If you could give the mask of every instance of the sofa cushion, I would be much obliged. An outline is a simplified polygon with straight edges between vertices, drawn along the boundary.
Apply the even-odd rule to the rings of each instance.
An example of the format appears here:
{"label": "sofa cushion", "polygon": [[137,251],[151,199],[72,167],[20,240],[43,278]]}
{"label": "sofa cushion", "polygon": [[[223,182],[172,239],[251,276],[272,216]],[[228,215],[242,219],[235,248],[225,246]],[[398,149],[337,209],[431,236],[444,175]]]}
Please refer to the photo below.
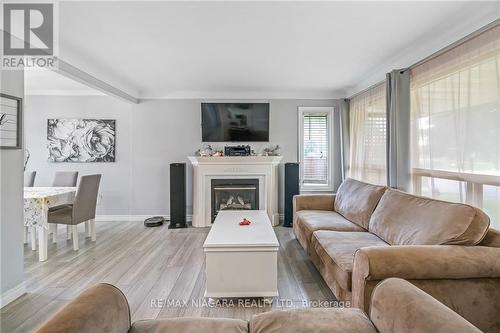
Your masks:
{"label": "sofa cushion", "polygon": [[358,309],[336,308],[316,308],[314,309],[296,309],[281,311],[271,311],[256,315],[251,318],[249,325],[249,332],[254,333],[347,333],[378,333],[365,313]]}
{"label": "sofa cushion", "polygon": [[348,177],[340,186],[337,192],[334,205],[335,211],[350,221],[366,229],[368,229],[370,218],[379,201],[386,189],[386,187],[369,184],[349,178]]}
{"label": "sofa cushion", "polygon": [[347,231],[358,232],[366,231],[365,229],[349,221],[339,214],[333,211],[311,210],[296,211],[296,219],[294,223],[294,228],[296,236],[307,253],[313,232],[317,230]]}
{"label": "sofa cushion", "polygon": [[248,332],[248,323],[245,321],[237,319],[215,318],[193,318],[186,317],[182,318],[174,318],[158,320],[144,320],[135,322],[132,326],[128,333],[188,333],[199,332],[244,333]]}
{"label": "sofa cushion", "polygon": [[335,281],[345,290],[351,291],[352,272],[355,253],[359,248],[373,246],[390,246],[375,235],[368,232],[348,232],[326,231],[319,230],[313,233],[311,244],[311,258],[318,267],[323,277],[327,283]]}
{"label": "sofa cushion", "polygon": [[466,245],[475,245],[482,241],[488,230],[489,224],[489,217],[478,209],[468,205],[448,202],[416,196],[396,190],[389,189],[384,194],[370,220],[369,231],[377,235],[391,245],[441,245],[445,244]]}

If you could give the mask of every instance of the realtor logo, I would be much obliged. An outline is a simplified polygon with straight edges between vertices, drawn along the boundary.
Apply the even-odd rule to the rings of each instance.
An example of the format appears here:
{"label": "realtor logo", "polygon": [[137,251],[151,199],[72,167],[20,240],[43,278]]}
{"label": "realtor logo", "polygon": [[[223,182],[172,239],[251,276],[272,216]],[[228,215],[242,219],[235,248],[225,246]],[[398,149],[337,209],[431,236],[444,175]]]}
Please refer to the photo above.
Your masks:
{"label": "realtor logo", "polygon": [[4,3],[3,8],[3,28],[4,32],[3,41],[4,56],[52,56],[54,52],[54,10],[52,3],[32,3],[28,4],[22,3]]}

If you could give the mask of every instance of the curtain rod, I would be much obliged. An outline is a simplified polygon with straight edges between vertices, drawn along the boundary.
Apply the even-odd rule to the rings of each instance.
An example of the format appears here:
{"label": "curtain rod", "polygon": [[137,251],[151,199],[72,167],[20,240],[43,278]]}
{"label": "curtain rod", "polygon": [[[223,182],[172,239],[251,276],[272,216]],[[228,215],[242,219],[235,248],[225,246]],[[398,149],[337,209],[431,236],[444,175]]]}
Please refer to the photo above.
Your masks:
{"label": "curtain rod", "polygon": [[370,90],[375,88],[380,85],[385,84],[385,80],[386,82],[385,78],[384,80],[378,82],[362,90],[347,98],[345,98],[349,100],[356,97]]}
{"label": "curtain rod", "polygon": [[419,61],[408,67],[410,69],[411,69],[439,56],[444,53],[476,37],[486,31],[500,24],[500,19],[497,19],[492,22],[471,33],[451,44],[441,49],[427,57]]}
{"label": "curtain rod", "polygon": [[[471,33],[449,45],[441,49],[419,61],[408,67],[405,69],[411,69],[439,56],[444,53],[466,42],[488,30],[500,24],[500,19],[497,19],[492,22]],[[348,100],[353,98],[370,90],[385,82],[385,78],[384,80],[372,85],[353,95],[347,98]]]}

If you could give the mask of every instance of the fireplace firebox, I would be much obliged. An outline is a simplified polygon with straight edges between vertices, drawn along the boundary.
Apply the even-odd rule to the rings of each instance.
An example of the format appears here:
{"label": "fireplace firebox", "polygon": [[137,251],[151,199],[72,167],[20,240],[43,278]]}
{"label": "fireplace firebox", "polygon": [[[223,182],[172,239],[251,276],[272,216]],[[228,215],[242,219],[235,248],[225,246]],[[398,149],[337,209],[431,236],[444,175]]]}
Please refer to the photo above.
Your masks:
{"label": "fireplace firebox", "polygon": [[220,210],[259,210],[259,179],[211,179],[212,223]]}

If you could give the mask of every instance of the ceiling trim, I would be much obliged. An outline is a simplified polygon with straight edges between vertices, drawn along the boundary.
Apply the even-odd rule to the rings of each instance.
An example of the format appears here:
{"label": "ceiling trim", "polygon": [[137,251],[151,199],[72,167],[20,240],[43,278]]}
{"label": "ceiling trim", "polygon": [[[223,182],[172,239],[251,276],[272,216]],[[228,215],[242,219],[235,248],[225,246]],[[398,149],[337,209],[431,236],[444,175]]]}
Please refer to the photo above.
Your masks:
{"label": "ceiling trim", "polygon": [[303,99],[307,100],[324,99],[338,99],[345,98],[347,92],[343,90],[333,90],[331,91],[180,91],[164,96],[141,96],[139,100],[170,99],[221,99],[242,100],[247,99],[251,100],[262,99]]}
{"label": "ceiling trim", "polygon": [[130,102],[135,104],[139,104],[140,102],[139,98],[133,96],[91,75],[80,69],[61,59],[57,58],[56,64],[57,64],[53,70],[58,73],[64,76],[90,87],[102,92],[102,93],[116,97],[125,101]]}

